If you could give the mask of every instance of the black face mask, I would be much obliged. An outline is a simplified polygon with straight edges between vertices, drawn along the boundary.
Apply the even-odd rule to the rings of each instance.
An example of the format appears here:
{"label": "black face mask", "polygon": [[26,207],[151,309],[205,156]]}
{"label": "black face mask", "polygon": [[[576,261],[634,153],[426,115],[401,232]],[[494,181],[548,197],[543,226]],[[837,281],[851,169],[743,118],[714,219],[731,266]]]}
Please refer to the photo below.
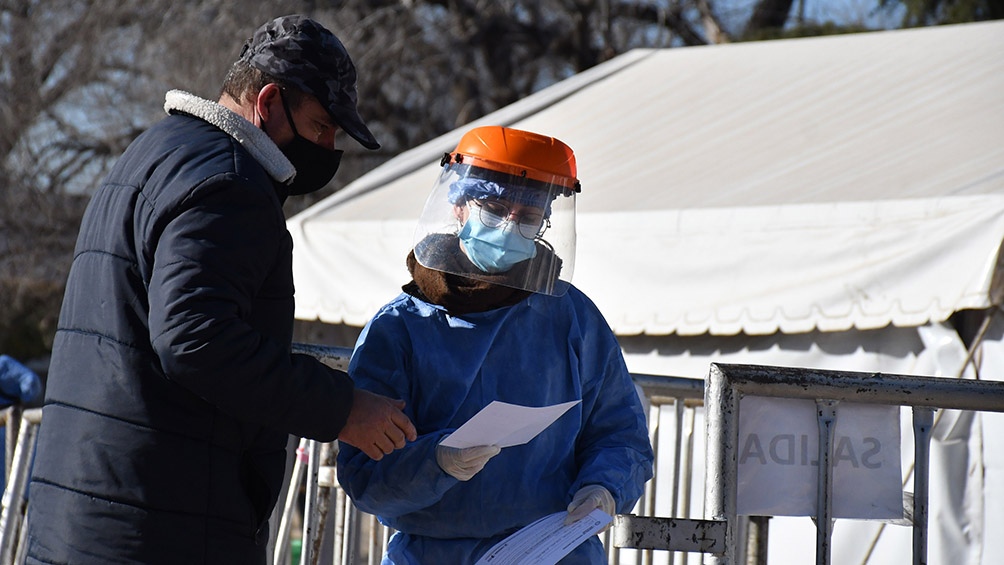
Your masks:
{"label": "black face mask", "polygon": [[293,182],[285,186],[288,195],[302,195],[321,189],[330,182],[338,168],[343,151],[326,149],[301,136],[297,131],[287,104],[284,97],[280,95],[287,120],[294,134],[294,139],[288,144],[281,148],[282,153],[287,157],[297,171]]}

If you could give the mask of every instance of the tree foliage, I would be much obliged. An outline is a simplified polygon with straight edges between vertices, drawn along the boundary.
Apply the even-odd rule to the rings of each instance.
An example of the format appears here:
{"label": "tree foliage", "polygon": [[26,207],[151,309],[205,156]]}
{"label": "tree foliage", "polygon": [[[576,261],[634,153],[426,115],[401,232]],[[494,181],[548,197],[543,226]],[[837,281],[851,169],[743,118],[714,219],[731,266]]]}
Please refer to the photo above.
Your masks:
{"label": "tree foliage", "polygon": [[880,5],[886,9],[901,7],[903,12],[902,27],[912,27],[1004,19],[1004,0],[880,0]]}
{"label": "tree foliage", "polygon": [[[345,137],[343,166],[331,187],[309,198],[289,199],[287,213],[294,213],[398,153],[634,48],[684,47],[770,37],[855,31],[869,27],[863,19],[817,11],[805,17],[806,0],[282,0],[261,3],[243,0],[0,0],[0,279],[0,298],[8,307],[0,317],[0,351],[25,347],[26,335],[45,346],[53,329],[79,220],[88,195],[128,143],[162,115],[163,93],[175,87],[215,100],[222,77],[251,31],[269,18],[293,12],[308,13],[335,31],[347,46],[359,70],[360,111],[383,146],[379,152],[366,151]],[[1000,16],[1000,0],[857,0],[883,11],[902,10],[907,26]]]}
{"label": "tree foliage", "polygon": [[165,83],[203,88],[224,72],[227,59],[235,55],[242,41],[272,10],[250,3],[235,11],[229,2],[213,1],[185,4],[167,0],[0,0],[0,191],[0,304],[0,351],[17,356],[35,356],[49,347],[79,222],[90,191],[132,139],[161,115]]}

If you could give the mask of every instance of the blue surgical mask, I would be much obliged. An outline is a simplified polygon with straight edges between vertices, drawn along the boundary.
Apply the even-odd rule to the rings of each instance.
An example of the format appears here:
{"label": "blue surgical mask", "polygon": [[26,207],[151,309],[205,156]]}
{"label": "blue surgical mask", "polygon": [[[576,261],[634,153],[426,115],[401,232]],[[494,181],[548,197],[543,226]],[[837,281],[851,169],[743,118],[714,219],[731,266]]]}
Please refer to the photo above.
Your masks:
{"label": "blue surgical mask", "polygon": [[509,270],[517,263],[533,258],[536,254],[536,247],[534,241],[521,236],[514,222],[507,222],[498,228],[489,228],[480,221],[479,214],[471,214],[458,235],[466,254],[473,264],[486,273],[495,273]]}

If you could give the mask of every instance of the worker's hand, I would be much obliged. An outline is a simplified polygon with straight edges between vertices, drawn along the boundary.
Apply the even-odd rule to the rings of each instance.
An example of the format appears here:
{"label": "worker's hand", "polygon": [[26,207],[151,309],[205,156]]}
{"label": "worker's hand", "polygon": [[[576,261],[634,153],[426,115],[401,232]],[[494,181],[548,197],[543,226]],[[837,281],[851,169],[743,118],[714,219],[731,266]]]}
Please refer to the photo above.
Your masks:
{"label": "worker's hand", "polygon": [[567,508],[568,514],[565,519],[564,524],[569,525],[585,517],[593,510],[598,508],[609,515],[613,516],[615,512],[615,502],[609,491],[605,487],[598,485],[593,484],[584,486],[575,493],[572,501]]}
{"label": "worker's hand", "polygon": [[417,437],[417,432],[412,422],[402,411],[405,405],[405,401],[393,399],[357,388],[354,392],[353,404],[346,423],[338,437],[342,441],[359,449],[374,460],[378,460],[395,449],[404,447],[407,441],[414,441]]}
{"label": "worker's hand", "polygon": [[470,479],[483,468],[490,459],[499,453],[501,448],[495,445],[479,446],[464,448],[456,448],[437,445],[436,450],[436,460],[440,467],[447,473],[461,481],[466,481]]}

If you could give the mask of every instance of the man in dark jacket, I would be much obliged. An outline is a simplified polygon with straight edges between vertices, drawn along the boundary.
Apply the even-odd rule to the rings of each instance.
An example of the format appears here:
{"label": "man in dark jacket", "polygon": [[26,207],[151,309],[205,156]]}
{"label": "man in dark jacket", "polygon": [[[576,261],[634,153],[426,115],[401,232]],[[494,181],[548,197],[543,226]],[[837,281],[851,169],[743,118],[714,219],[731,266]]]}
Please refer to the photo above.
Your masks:
{"label": "man in dark jacket", "polygon": [[332,177],[341,154],[333,145],[338,128],[371,150],[380,147],[356,111],[355,68],[340,41],[316,22],[296,15],[270,21],[255,32],[228,74],[218,103],[178,91],[168,92],[165,107],[169,116],[135,139],[95,194],[82,222],[55,340],[31,486],[26,538],[28,563],[265,564],[269,517],[282,487],[288,434],[349,443],[378,459],[416,437],[399,401],[355,389],[347,375],[306,356],[291,354],[293,316],[292,245],[281,208],[285,197],[322,188]]}

